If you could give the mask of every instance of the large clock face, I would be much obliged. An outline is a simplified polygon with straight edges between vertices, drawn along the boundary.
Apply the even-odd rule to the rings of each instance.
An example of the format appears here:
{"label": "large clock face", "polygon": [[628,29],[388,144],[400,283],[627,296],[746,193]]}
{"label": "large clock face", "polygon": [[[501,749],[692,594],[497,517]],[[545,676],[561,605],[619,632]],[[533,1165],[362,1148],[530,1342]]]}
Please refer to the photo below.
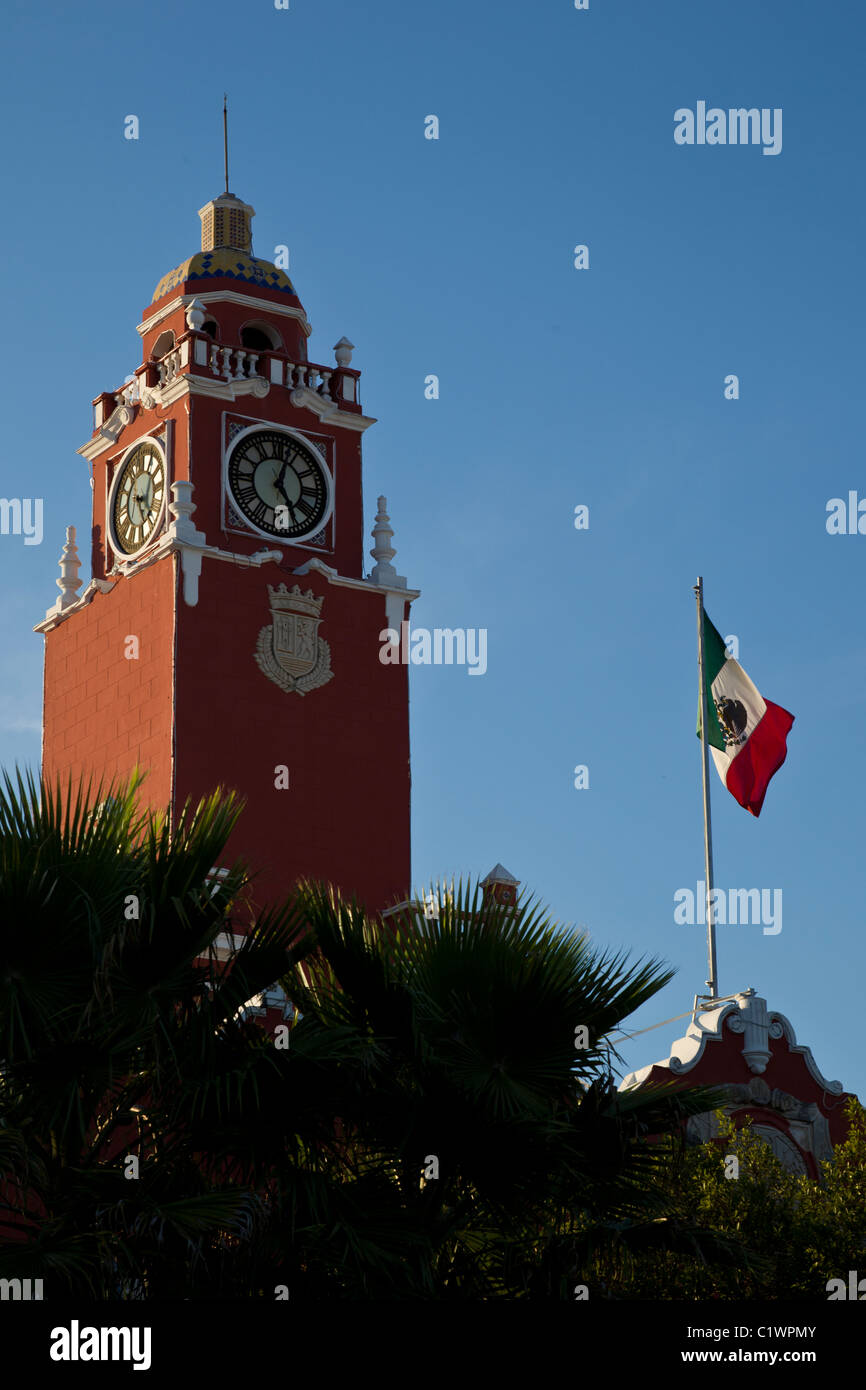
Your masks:
{"label": "large clock face", "polygon": [[126,458],[112,491],[111,512],[112,539],[116,548],[123,553],[131,555],[140,550],[152,537],[163,510],[166,480],[164,459],[158,445],[153,440],[147,439],[136,446]]}
{"label": "large clock face", "polygon": [[232,449],[228,465],[228,483],[233,501],[246,518],[261,530],[278,538],[297,538],[314,533],[320,529],[328,513],[330,496],[326,473],[312,452],[293,436],[278,430],[262,429],[245,434]]}

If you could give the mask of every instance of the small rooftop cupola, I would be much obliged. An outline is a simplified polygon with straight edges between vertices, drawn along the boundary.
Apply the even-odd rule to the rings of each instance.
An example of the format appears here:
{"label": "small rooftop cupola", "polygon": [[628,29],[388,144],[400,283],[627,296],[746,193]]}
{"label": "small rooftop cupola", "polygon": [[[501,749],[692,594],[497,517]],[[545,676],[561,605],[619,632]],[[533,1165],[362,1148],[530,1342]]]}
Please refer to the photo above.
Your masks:
{"label": "small rooftop cupola", "polygon": [[195,293],[186,287],[196,281],[241,282],[230,287],[242,293],[243,285],[253,285],[258,289],[275,291],[283,304],[286,296],[291,296],[300,313],[296,316],[302,325],[305,336],[309,336],[311,329],[292,282],[284,269],[270,261],[253,256],[251,224],[255,209],[230,192],[224,192],[204,205],[199,211],[201,223],[201,249],[161,278],[155,289],[151,303],[155,304],[166,296]]}
{"label": "small rooftop cupola", "polygon": [[480,883],[484,894],[484,901],[492,901],[500,904],[511,905],[515,903],[520,882],[501,864],[497,863]]}
{"label": "small rooftop cupola", "polygon": [[250,255],[252,251],[251,221],[255,214],[255,209],[229,192],[225,192],[204,205],[199,211],[201,222],[201,251],[206,252],[223,249],[234,249]]}

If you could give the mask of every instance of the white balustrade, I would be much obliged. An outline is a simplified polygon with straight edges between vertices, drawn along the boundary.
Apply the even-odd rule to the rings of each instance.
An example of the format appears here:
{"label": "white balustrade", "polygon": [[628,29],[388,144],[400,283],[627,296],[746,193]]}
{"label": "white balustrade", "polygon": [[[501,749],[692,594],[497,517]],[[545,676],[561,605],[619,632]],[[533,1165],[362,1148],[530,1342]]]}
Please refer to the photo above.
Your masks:
{"label": "white balustrade", "polygon": [[[226,381],[249,380],[260,376],[261,357],[258,352],[228,345],[219,345],[197,336],[191,357],[197,365],[208,367],[212,375]],[[315,392],[328,401],[334,401],[331,385],[334,369],[307,363],[295,363],[279,355],[268,353],[267,366],[261,371],[272,384],[283,386],[289,391],[302,387]],[[176,349],[158,364],[161,386],[174,378],[178,369],[179,354]],[[346,392],[346,377],[343,381],[343,395],[348,399],[354,399],[354,391]],[[180,360],[180,366],[188,363],[190,355],[188,347]],[[354,389],[354,379],[349,378],[350,383]]]}
{"label": "white balustrade", "polygon": [[180,355],[177,349],[173,349],[162,358],[158,363],[159,385],[164,386],[171,382],[177,374],[180,364]]}

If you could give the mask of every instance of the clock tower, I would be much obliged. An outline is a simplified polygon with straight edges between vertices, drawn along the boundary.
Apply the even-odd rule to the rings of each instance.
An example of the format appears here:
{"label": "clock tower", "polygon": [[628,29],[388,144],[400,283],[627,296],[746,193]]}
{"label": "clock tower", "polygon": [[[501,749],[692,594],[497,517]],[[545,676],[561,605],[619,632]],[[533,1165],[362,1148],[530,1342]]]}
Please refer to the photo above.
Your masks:
{"label": "clock tower", "polygon": [[384,628],[399,629],[416,594],[395,571],[386,499],[379,497],[369,575],[363,564],[362,439],[373,419],[363,412],[352,343],[341,337],[330,367],[309,361],[310,322],[287,273],[251,253],[252,207],[227,192],[201,208],[202,249],[161,279],[139,326],[143,360],[121,389],[96,396],[93,435],[79,450],[90,466],[92,496],[91,581],[82,589],[74,528],[69,528],[61,560],[60,597],[35,629],[45,634],[43,772],[49,780],[126,778],[136,765],[147,773],[141,794],[153,808],[176,810],[219,786],[237,791],[247,803],[226,854],[245,857],[256,876],[254,896],[260,904],[276,901],[301,877],[324,879],[377,910],[407,896],[410,886],[410,790],[407,665],[383,664]]}

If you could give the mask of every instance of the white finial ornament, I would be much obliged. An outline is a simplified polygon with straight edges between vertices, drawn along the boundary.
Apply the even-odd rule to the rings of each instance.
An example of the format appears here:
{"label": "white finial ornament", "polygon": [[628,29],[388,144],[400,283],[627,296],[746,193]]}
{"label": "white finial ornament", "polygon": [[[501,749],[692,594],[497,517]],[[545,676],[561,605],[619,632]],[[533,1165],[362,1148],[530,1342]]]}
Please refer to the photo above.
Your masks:
{"label": "white finial ornament", "polygon": [[169,504],[173,525],[173,534],[179,539],[190,539],[194,544],[200,535],[191,520],[192,514],[197,508],[196,504],[192,501],[193,484],[187,480],[180,480],[171,485],[172,498]]}
{"label": "white finial ornament", "polygon": [[206,310],[204,304],[197,297],[187,306],[186,315],[187,326],[192,330],[200,330],[206,319]]}
{"label": "white finial ornament", "polygon": [[69,525],[66,529],[66,542],[62,550],[59,565],[61,576],[55,583],[61,592],[59,607],[61,612],[78,601],[79,596],[77,592],[81,585],[79,573],[81,563],[75,541],[76,528]]}
{"label": "white finial ornament", "polygon": [[345,368],[350,366],[355,345],[350,342],[344,335],[334,347],[335,359],[339,367]]}
{"label": "white finial ornament", "polygon": [[370,576],[372,583],[386,587],[406,588],[406,578],[397,574],[391,562],[396,552],[390,543],[394,533],[386,508],[387,500],[385,496],[379,496],[377,516],[372,531],[375,543],[370,553],[376,562]]}

